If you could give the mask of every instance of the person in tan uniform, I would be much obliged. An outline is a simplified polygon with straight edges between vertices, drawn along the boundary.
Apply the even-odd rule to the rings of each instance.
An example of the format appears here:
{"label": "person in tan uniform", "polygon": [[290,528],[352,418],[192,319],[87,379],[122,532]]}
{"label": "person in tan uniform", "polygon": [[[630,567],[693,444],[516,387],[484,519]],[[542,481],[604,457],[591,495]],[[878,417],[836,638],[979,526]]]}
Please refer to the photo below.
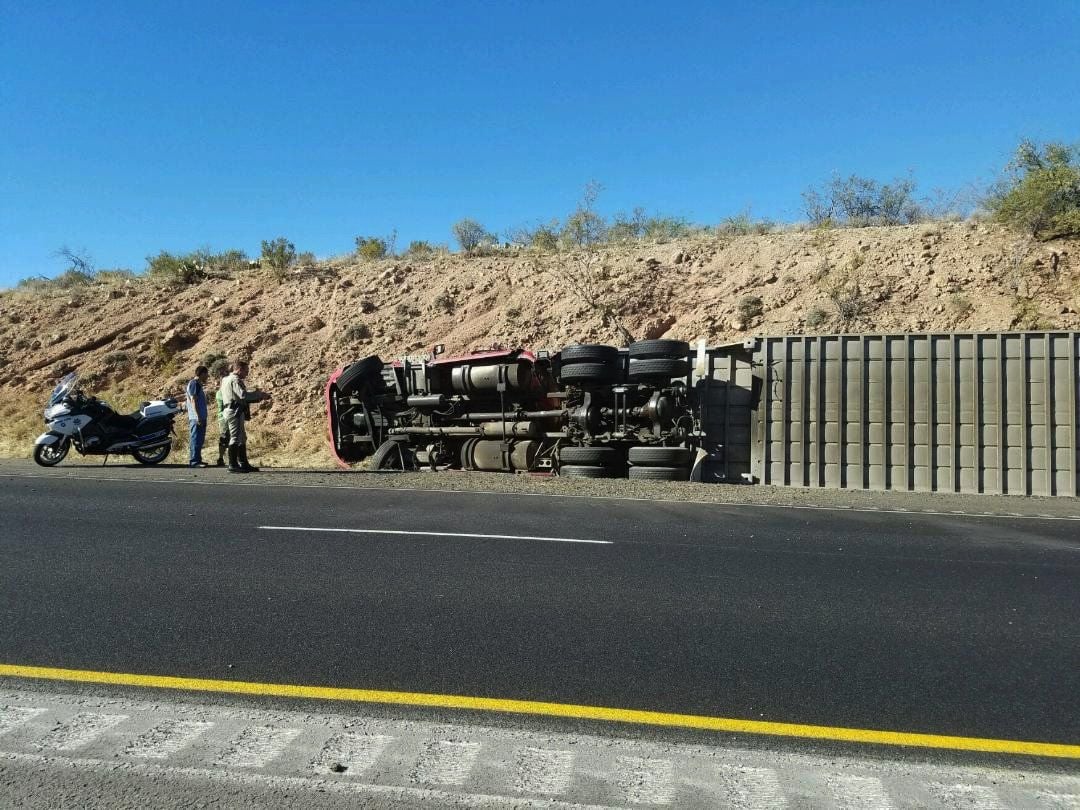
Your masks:
{"label": "person in tan uniform", "polygon": [[230,472],[241,473],[254,472],[259,470],[250,464],[247,457],[245,423],[250,414],[249,404],[271,400],[271,394],[260,391],[248,391],[244,382],[250,369],[248,363],[243,360],[235,360],[231,366],[231,373],[222,380],[220,387],[220,393],[229,435],[228,455]]}

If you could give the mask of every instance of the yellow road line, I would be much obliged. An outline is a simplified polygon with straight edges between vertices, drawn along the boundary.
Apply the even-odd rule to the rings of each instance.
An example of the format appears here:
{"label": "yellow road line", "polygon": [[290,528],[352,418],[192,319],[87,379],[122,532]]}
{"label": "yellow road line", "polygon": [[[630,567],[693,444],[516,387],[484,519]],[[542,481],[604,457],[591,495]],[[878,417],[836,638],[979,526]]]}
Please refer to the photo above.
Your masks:
{"label": "yellow road line", "polygon": [[531,701],[332,687],[258,683],[237,681],[118,673],[0,664],[0,676],[114,685],[280,697],[390,704],[497,712],[639,724],[690,729],[848,742],[1073,759],[1080,759],[1080,745],[926,734],[749,720]]}

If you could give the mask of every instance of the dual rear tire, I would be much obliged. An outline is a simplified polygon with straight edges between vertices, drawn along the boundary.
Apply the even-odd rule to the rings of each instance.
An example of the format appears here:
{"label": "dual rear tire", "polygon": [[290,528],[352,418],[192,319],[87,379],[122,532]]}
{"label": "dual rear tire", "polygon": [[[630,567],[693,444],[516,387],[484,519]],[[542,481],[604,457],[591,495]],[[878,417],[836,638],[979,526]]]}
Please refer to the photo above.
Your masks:
{"label": "dual rear tire", "polygon": [[636,480],[688,481],[690,476],[691,449],[682,447],[639,446],[630,448],[628,455],[631,465],[629,469],[629,479]]}
{"label": "dual rear tire", "polygon": [[617,382],[620,372],[620,359],[618,349],[612,346],[597,344],[574,344],[563,349],[560,353],[560,378],[563,383],[584,386],[608,385]]}
{"label": "dual rear tire", "polygon": [[612,384],[624,379],[634,382],[656,383],[687,376],[690,370],[689,356],[690,346],[686,341],[666,339],[656,339],[632,342],[627,351],[629,360],[627,376],[623,379],[623,367],[619,350],[612,346],[597,344],[575,344],[564,348],[560,353],[561,370],[560,378],[563,383],[587,386]]}
{"label": "dual rear tire", "polygon": [[630,448],[626,457],[619,449],[611,447],[565,446],[559,450],[559,473],[561,477],[574,478],[622,478],[626,469],[625,462],[629,459],[628,477],[634,480],[689,481],[692,452],[689,448],[677,447],[636,446]]}
{"label": "dual rear tire", "polygon": [[631,344],[628,351],[629,357],[628,379],[632,382],[666,382],[678,377],[685,377],[689,374],[690,366],[688,358],[690,350],[689,342],[665,339],[638,341]]}
{"label": "dual rear tire", "polygon": [[625,465],[625,458],[619,450],[611,447],[577,446],[564,446],[559,449],[559,476],[570,478],[620,478]]}

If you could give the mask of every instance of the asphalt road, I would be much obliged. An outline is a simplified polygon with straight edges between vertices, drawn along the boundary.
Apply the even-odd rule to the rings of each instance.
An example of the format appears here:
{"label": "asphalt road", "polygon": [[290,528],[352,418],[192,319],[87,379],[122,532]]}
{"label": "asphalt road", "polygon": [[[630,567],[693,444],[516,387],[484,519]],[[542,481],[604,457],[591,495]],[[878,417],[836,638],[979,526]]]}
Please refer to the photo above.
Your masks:
{"label": "asphalt road", "polygon": [[[280,683],[311,684],[533,700],[823,725],[1067,743],[1080,743],[1080,523],[1075,521],[833,511],[446,492],[408,492],[40,478],[0,475],[0,663]],[[310,531],[317,528],[378,530],[372,533]],[[452,537],[447,532],[505,537]]]}

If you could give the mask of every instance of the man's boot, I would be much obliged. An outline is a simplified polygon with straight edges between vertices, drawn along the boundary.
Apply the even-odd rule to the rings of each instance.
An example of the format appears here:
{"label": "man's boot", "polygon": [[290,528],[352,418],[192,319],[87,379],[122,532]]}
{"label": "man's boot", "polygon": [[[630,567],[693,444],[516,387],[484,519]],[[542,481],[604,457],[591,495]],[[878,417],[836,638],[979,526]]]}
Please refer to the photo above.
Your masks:
{"label": "man's boot", "polygon": [[247,457],[246,445],[240,445],[238,448],[239,452],[238,455],[243,472],[258,472],[259,468],[250,464]]}
{"label": "man's boot", "polygon": [[228,470],[231,473],[245,473],[248,471],[239,463],[239,446],[233,445],[229,445],[228,450],[229,465]]}
{"label": "man's boot", "polygon": [[218,448],[218,455],[216,463],[217,467],[225,466],[225,457],[228,447],[228,440],[219,437]]}

